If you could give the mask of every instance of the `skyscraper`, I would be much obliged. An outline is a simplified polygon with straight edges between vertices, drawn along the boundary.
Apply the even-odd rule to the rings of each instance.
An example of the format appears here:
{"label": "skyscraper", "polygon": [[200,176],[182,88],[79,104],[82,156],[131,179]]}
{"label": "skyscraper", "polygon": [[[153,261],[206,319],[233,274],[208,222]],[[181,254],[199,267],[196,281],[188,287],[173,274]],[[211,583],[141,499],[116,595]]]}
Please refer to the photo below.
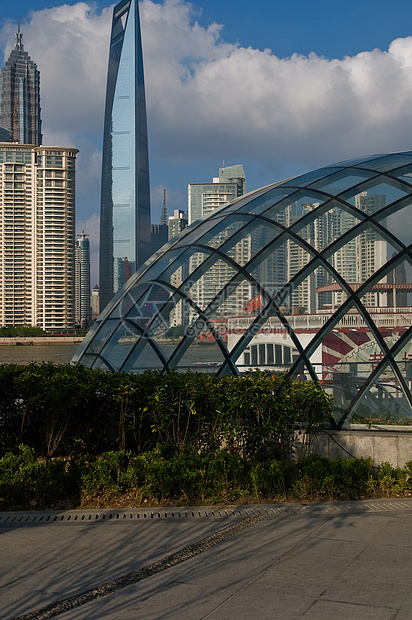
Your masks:
{"label": "skyscraper", "polygon": [[88,328],[91,316],[90,301],[90,242],[87,235],[83,230],[76,241],[75,254],[75,318],[76,324],[83,328]]}
{"label": "skyscraper", "polygon": [[46,330],[56,332],[74,328],[74,256],[75,234],[75,161],[78,150],[55,147],[38,147],[20,144],[0,143],[0,325],[37,325]]}
{"label": "skyscraper", "polygon": [[138,0],[122,0],[114,8],[110,44],[104,126],[101,199],[100,244],[100,285],[101,307],[105,306],[126,281],[129,273],[133,273],[150,255],[151,232],[150,225],[150,200],[146,108]]}
{"label": "skyscraper", "polygon": [[40,110],[40,74],[37,67],[23,47],[22,35],[19,23],[15,46],[1,71],[0,78],[0,140],[15,142],[22,144],[41,145],[42,141]]}

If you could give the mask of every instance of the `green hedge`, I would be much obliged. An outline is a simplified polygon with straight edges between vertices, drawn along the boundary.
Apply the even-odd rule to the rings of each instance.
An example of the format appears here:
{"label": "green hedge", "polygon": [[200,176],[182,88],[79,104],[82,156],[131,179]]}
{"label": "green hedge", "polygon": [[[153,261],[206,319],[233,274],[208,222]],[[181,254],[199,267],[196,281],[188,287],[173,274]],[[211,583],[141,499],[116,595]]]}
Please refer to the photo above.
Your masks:
{"label": "green hedge", "polygon": [[294,428],[299,425],[309,430],[326,426],[332,414],[331,399],[314,381],[302,383],[292,381],[286,376],[274,376],[258,372],[241,377],[229,376],[219,378],[202,374],[170,372],[164,375],[156,371],[148,371],[142,374],[111,373],[79,366],[32,363],[26,366],[0,365],[0,454],[10,451],[16,452],[22,443],[35,450],[36,454],[47,457],[98,454],[110,450],[124,450],[142,454],[160,444],[170,444],[180,451],[188,446],[204,452],[213,452],[223,447],[229,453],[256,459],[272,457],[283,458],[290,456]]}
{"label": "green hedge", "polygon": [[170,505],[226,502],[275,502],[287,500],[312,501],[407,495],[412,494],[412,461],[403,468],[394,468],[387,462],[373,469],[371,459],[327,459],[312,454],[298,462],[271,459],[264,463],[253,463],[244,457],[219,450],[214,453],[197,452],[188,449],[178,453],[173,446],[164,445],[142,455],[136,455],[123,451],[111,451],[97,457],[66,459],[39,460],[32,449],[21,445],[19,454],[8,453],[0,459],[0,510],[36,507],[52,509],[91,507]]}

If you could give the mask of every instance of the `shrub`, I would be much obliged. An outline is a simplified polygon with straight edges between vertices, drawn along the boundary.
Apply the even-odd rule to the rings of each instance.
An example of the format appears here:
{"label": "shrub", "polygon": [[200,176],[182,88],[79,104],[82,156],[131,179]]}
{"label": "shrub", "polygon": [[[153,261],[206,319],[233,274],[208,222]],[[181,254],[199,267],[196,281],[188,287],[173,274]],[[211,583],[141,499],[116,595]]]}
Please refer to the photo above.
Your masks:
{"label": "shrub", "polygon": [[26,366],[0,365],[0,423],[2,452],[17,451],[19,443],[24,443],[49,460],[53,457],[98,454],[114,450],[131,451],[139,455],[154,449],[158,443],[173,444],[179,453],[189,448],[214,452],[222,447],[231,454],[261,460],[273,458],[290,459],[296,424],[311,432],[326,425],[331,414],[331,400],[315,382],[297,383],[284,376],[272,376],[259,372],[240,377],[230,376],[219,378],[201,374],[170,372],[164,375],[157,371],[147,371],[140,375],[113,373],[79,366],[32,363]]}

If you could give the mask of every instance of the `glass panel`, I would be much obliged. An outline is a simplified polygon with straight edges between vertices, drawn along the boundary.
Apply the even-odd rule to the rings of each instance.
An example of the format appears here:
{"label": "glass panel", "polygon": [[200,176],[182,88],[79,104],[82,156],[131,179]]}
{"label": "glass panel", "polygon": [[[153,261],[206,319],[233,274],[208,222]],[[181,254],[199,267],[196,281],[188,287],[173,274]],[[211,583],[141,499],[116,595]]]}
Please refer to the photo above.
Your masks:
{"label": "glass panel", "polygon": [[237,272],[233,267],[221,259],[219,259],[207,270],[205,274],[200,277],[197,281],[192,284],[189,290],[190,297],[201,310],[205,310],[206,308],[227,283],[230,281]]}
{"label": "glass panel", "polygon": [[367,179],[374,178],[375,174],[366,170],[358,170],[348,173],[347,168],[341,171],[324,178],[310,185],[310,188],[320,190],[332,195],[337,195],[348,189],[357,185]]}
{"label": "glass panel", "polygon": [[412,185],[412,163],[407,165],[394,171],[393,170],[391,174],[397,178],[411,185]]}
{"label": "glass panel", "polygon": [[405,226],[405,222],[409,220],[411,212],[411,205],[408,206],[385,218],[383,224],[387,229],[390,232],[396,236],[396,238],[406,245],[409,245],[412,241],[412,236],[411,231],[409,226]]}
{"label": "glass panel", "polygon": [[268,228],[262,230],[261,241],[261,245],[267,248],[250,264],[252,269],[251,273],[255,279],[262,287],[269,297],[273,297],[287,284],[288,270],[288,242],[285,233],[281,238],[271,237],[271,230]]}
{"label": "glass panel", "polygon": [[[237,242],[236,244],[228,253],[240,266],[244,266],[266,247],[270,245],[278,236],[282,231],[275,226],[268,223],[261,224],[258,220],[254,220],[244,231],[244,236],[242,240]],[[222,249],[222,250],[226,252],[226,244]]]}
{"label": "glass panel", "polygon": [[110,314],[110,318],[117,318],[121,319],[125,317],[131,310],[147,292],[151,286],[151,282],[142,282],[136,283],[133,287],[129,288],[120,301],[115,307]]}
{"label": "glass panel", "polygon": [[261,214],[264,216],[271,219],[275,222],[287,227],[291,226],[306,214],[310,210],[320,206],[325,202],[325,198],[322,194],[314,192],[306,192],[302,190],[298,190],[289,197],[283,200],[279,203],[269,208]]}
{"label": "glass panel", "polygon": [[[374,156],[366,156],[354,159],[339,162],[339,165],[346,166],[362,166],[362,167],[374,169],[374,162],[382,158],[382,156],[378,154]],[[371,165],[367,165],[369,161]]]}
{"label": "glass panel", "polygon": [[141,347],[139,347],[137,357],[128,366],[124,368],[127,372],[143,372],[146,370],[163,368],[163,364],[154,350],[150,344],[147,342]]}
{"label": "glass panel", "polygon": [[[409,397],[412,391],[412,336],[411,333],[406,342],[400,351],[395,358],[396,363],[406,383]],[[405,334],[406,330],[399,330],[399,338]],[[410,423],[412,424],[412,419]]]}
{"label": "glass panel", "polygon": [[319,180],[332,175],[336,172],[338,172],[343,169],[339,167],[327,167],[319,170],[312,171],[291,179],[282,183],[282,187],[294,185],[292,186],[304,187],[314,183]]}
{"label": "glass panel", "polygon": [[[270,187],[274,187],[280,184],[273,184],[266,188],[262,188],[253,192],[253,194],[241,197],[234,200],[229,204],[224,206],[220,211],[219,209],[219,214],[212,214],[211,217],[212,219],[221,216],[221,214],[227,215],[232,213],[253,212],[253,206],[255,203],[259,203],[262,199],[264,197],[270,192]],[[249,206],[245,211],[244,209],[245,205]]]}
{"label": "glass panel", "polygon": [[[387,262],[388,244],[376,231],[369,227],[364,229],[329,256],[328,261],[344,280],[355,290],[364,282],[376,273]],[[346,298],[346,293],[344,293],[338,284],[333,290],[333,300],[335,305],[340,305]]]}
{"label": "glass panel", "polygon": [[296,188],[284,189],[284,185],[283,182],[281,187],[269,190],[262,195],[254,199],[249,201],[236,212],[239,213],[249,213],[258,215],[264,212],[269,208],[296,192]]}
{"label": "glass panel", "polygon": [[[162,336],[163,342],[156,337],[156,341],[166,350],[166,345],[171,345],[176,346],[183,339],[187,332],[188,327],[190,323],[190,319],[193,315],[193,311],[187,300],[179,298],[177,296],[172,299],[175,302],[170,311],[168,321],[168,327]],[[169,357],[171,354],[168,349],[165,354]]]}
{"label": "glass panel", "polygon": [[110,371],[112,370],[102,359],[97,357],[91,367],[94,369],[98,368],[101,369],[108,371]]}
{"label": "glass panel", "polygon": [[235,317],[242,316],[257,310],[263,306],[258,295],[257,297],[250,282],[240,279],[233,281],[226,287],[222,291],[221,295],[218,296],[211,318],[217,321],[221,329],[225,326],[224,332],[226,332],[227,326],[227,322],[230,317]]}
{"label": "glass panel", "polygon": [[367,327],[362,318],[353,307],[327,336],[322,340],[321,358],[313,361],[323,364],[323,379],[327,379],[329,373],[341,372],[366,378],[383,358],[383,354],[372,333]]}
{"label": "glass panel", "polygon": [[[288,308],[288,314],[296,315],[315,311],[316,295],[316,280],[314,271],[302,282],[299,275],[312,258],[309,253],[305,250],[292,239],[288,239],[286,246],[287,257],[286,268],[286,276],[285,281],[288,282],[288,291],[287,296],[283,298],[282,305]],[[293,277],[295,279],[292,284]]]}
{"label": "glass panel", "polygon": [[366,214],[369,215],[376,213],[393,202],[405,196],[407,192],[388,184],[381,183],[371,189],[369,188],[362,191],[358,191],[356,194],[350,193],[346,193],[342,198],[347,202]]}
{"label": "glass panel", "polygon": [[[184,248],[179,247],[169,251],[153,264],[149,268],[145,274],[144,278],[146,281],[150,280],[154,280],[163,274],[164,270],[169,270],[172,268],[177,268],[180,263],[185,259],[180,258],[184,252]],[[164,276],[162,279],[166,279]]]}
{"label": "glass panel", "polygon": [[169,326],[168,321],[168,314],[173,306],[172,293],[166,286],[161,283],[150,284],[150,287],[140,296],[138,301],[128,312],[123,315],[127,325],[135,325],[150,336],[157,334],[163,334]]}
{"label": "glass panel", "polygon": [[215,217],[214,219],[210,218],[203,222],[199,224],[195,227],[189,232],[184,237],[179,243],[186,246],[194,244],[197,242],[204,243],[204,239],[203,236],[207,234],[211,230],[221,222],[223,222],[226,218],[223,216]]}
{"label": "glass panel", "polygon": [[87,353],[85,353],[82,357],[80,361],[80,363],[90,368],[92,367],[97,358],[95,355],[91,355]]}
{"label": "glass panel", "polygon": [[254,318],[241,317],[229,321],[228,340],[228,348],[230,352],[248,330],[252,330],[253,336],[248,345],[239,356],[236,361],[236,365],[241,373],[256,369],[278,372],[288,372],[292,365],[300,356],[292,339],[278,318],[274,316],[268,319],[260,328],[252,324]]}
{"label": "glass panel", "polygon": [[119,371],[130,352],[140,337],[139,331],[133,328],[133,325],[128,323],[121,323],[118,327],[113,335],[102,351],[102,356],[107,359],[115,371]]}
{"label": "glass panel", "polygon": [[[387,264],[389,256],[394,253],[393,248],[376,233],[370,229],[366,229],[357,239],[358,244],[357,253],[357,259],[358,263],[357,272],[357,281],[360,285],[373,276],[382,268]],[[367,292],[361,295],[360,299],[365,307],[375,312],[380,312],[387,308],[389,300],[388,296],[392,291],[393,287],[388,282],[386,274],[377,282],[372,287],[368,286]]]}
{"label": "glass panel", "polygon": [[[304,214],[304,218],[296,223],[293,227],[293,232],[297,234],[307,243],[313,247],[316,251],[320,252],[339,239],[346,233],[359,223],[359,219],[343,208],[339,202],[335,201],[331,201],[323,205],[309,204],[303,206]],[[328,207],[325,212],[326,205]]]}
{"label": "glass panel", "polygon": [[249,221],[248,216],[238,214],[229,216],[223,221],[218,224],[207,234],[202,238],[202,245],[207,245],[212,248],[219,248],[233,236],[247,225]]}
{"label": "glass panel", "polygon": [[[389,272],[386,279],[388,289],[387,300],[387,304],[389,308],[393,309],[397,316],[397,324],[399,327],[409,325],[412,311],[412,267],[410,263],[406,261],[402,261]],[[396,254],[393,252],[390,257]]]}
{"label": "glass panel", "polygon": [[316,311],[316,288],[315,273],[313,273],[302,282],[297,285],[293,285],[293,289],[291,289],[291,293],[285,298],[283,306],[284,312],[285,314],[294,316],[294,317],[306,314],[314,314]]}
{"label": "glass panel", "polygon": [[[385,356],[373,335],[368,329],[357,311],[352,308],[327,336],[322,341],[320,353],[314,361],[317,373],[320,374],[320,363],[322,370],[321,376],[323,388],[334,397],[334,407],[335,417],[337,422],[350,405],[357,392],[369,378],[372,372]],[[391,332],[383,332],[382,336],[388,346],[392,346]]]}
{"label": "glass panel", "polygon": [[173,286],[178,287],[197,269],[212,253],[197,251],[195,247],[192,247],[187,249],[181,257],[167,269],[166,269],[162,275],[162,280],[170,282]]}
{"label": "glass panel", "polygon": [[98,354],[103,348],[111,335],[115,330],[118,324],[118,320],[107,319],[102,326],[99,331],[94,337],[88,346],[86,352],[88,354]]}
{"label": "glass panel", "polygon": [[361,423],[369,426],[378,425],[412,425],[412,410],[408,400],[391,367],[387,365],[377,379],[375,379],[355,407],[350,420],[352,424]]}
{"label": "glass panel", "polygon": [[184,371],[191,368],[194,372],[200,372],[210,374],[216,374],[225,359],[225,356],[208,328],[205,326],[199,330],[195,329],[197,335],[195,339],[184,353],[175,366],[178,370]]}
{"label": "glass panel", "polygon": [[371,161],[371,165],[367,166],[374,170],[381,172],[388,172],[399,167],[411,162],[412,160],[411,155],[401,153],[401,154],[382,156],[378,159]]}

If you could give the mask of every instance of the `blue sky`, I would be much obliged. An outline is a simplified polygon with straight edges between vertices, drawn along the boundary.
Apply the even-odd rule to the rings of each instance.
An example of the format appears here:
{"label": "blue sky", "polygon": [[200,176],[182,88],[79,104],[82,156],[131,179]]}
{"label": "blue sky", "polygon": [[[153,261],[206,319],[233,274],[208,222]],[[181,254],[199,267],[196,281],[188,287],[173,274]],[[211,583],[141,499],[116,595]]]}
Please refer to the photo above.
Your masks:
{"label": "blue sky", "polygon": [[[221,165],[243,163],[249,190],[316,167],[354,156],[411,148],[412,118],[412,4],[410,0],[339,2],[292,0],[288,2],[226,0],[188,3],[183,0],[147,1],[140,3],[147,97],[153,222],[158,222],[165,187],[169,215],[177,208],[186,209],[188,182],[210,181]],[[96,256],[98,245],[98,224],[102,130],[106,68],[112,5],[107,2],[20,1],[1,6],[0,45],[6,59],[12,47],[17,19],[21,19],[25,47],[40,69],[44,142],[80,148],[77,169],[77,224],[90,232]]]}

